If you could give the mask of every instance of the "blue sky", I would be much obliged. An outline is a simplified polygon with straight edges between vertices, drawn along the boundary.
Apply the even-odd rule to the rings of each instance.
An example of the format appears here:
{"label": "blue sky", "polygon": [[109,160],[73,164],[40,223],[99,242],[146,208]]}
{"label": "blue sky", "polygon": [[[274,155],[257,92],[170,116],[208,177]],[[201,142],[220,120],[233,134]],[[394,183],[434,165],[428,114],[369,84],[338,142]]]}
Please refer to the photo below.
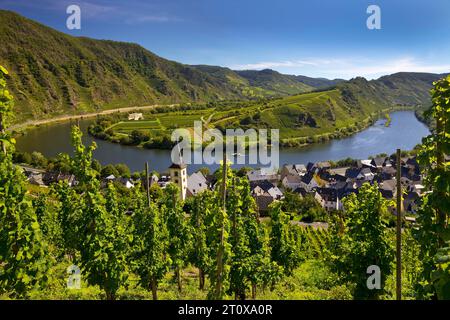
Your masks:
{"label": "blue sky", "polygon": [[[71,35],[134,42],[165,58],[188,64],[205,64],[225,66],[235,69],[258,69],[270,68],[284,73],[331,78],[349,78],[357,76],[376,78],[382,75],[402,71],[435,72],[450,72],[450,0],[313,0],[309,1],[295,0],[149,0],[145,1],[93,0],[0,0],[0,8],[14,11]],[[81,8],[82,30],[67,30],[66,25],[66,6],[77,3]],[[367,15],[366,10],[371,3],[381,7],[381,30],[369,30],[366,26]]]}

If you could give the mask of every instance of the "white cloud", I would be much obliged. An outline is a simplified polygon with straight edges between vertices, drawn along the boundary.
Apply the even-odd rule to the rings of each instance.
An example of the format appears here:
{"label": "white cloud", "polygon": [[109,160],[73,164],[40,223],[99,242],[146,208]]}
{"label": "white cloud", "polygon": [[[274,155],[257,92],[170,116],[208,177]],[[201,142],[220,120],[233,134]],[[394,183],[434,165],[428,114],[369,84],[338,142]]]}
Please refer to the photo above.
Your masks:
{"label": "white cloud", "polygon": [[306,59],[302,60],[295,60],[277,61],[279,62],[273,61],[269,61],[256,63],[246,64],[231,66],[232,69],[241,70],[256,70],[272,68],[283,67],[292,67],[315,66],[319,66],[332,63],[337,60],[317,59]]}
{"label": "white cloud", "polygon": [[401,72],[418,72],[441,73],[450,72],[450,64],[431,64],[418,61],[413,58],[408,57],[406,58],[402,58],[380,62],[372,61],[362,64],[352,63],[348,63],[345,68],[338,68],[329,71],[333,73],[339,73],[346,77],[363,76],[367,78],[375,78],[383,75]]}
{"label": "white cloud", "polygon": [[277,69],[283,73],[300,74],[304,75],[313,74],[331,78],[344,78],[348,79],[353,77],[360,76],[370,79],[377,78],[383,75],[401,72],[418,72],[441,73],[450,72],[450,64],[442,64],[428,63],[409,57],[403,57],[389,60],[377,60],[364,58],[344,59],[309,59],[276,61],[268,61],[239,65],[230,66],[230,68],[238,70],[246,70]]}
{"label": "white cloud", "polygon": [[131,24],[141,23],[154,22],[158,22],[162,23],[167,22],[174,22],[183,21],[179,18],[165,15],[136,15],[126,20],[126,23]]}

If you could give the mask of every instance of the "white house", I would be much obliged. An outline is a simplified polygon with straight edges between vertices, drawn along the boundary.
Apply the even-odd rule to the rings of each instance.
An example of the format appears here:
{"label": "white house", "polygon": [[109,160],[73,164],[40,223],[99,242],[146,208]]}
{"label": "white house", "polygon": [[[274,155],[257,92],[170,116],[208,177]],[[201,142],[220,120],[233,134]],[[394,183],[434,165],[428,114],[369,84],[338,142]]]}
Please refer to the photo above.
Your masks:
{"label": "white house", "polygon": [[247,174],[248,179],[250,182],[261,181],[267,180],[268,181],[275,183],[279,180],[279,175],[275,171],[270,169],[262,168],[263,169],[258,169],[250,171]]}
{"label": "white house", "polygon": [[128,120],[135,120],[133,121],[142,120],[143,118],[143,114],[141,113],[132,113],[128,115]]}
{"label": "white house", "polygon": [[208,189],[208,184],[206,179],[203,174],[199,171],[199,172],[194,173],[188,177],[187,182],[187,191],[186,195],[189,197],[194,196]]}
{"label": "white house", "polygon": [[282,181],[282,185],[286,188],[293,190],[297,189],[298,188],[302,185],[302,181],[301,176],[297,175],[293,175],[289,174],[284,177]]}

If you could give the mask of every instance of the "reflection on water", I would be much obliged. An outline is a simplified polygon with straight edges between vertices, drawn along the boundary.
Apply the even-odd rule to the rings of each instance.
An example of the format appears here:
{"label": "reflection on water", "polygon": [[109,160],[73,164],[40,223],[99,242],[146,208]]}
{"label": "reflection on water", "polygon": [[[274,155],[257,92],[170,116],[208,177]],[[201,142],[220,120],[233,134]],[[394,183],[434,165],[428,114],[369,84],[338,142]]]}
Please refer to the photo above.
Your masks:
{"label": "reflection on water", "polygon": [[[391,114],[391,123],[389,127],[384,127],[384,120],[379,121],[369,128],[354,135],[340,140],[335,140],[312,145],[299,149],[280,149],[280,165],[288,163],[304,163],[329,160],[337,160],[349,157],[357,159],[363,159],[381,153],[392,154],[398,148],[405,150],[410,150],[417,144],[421,142],[421,138],[429,134],[428,128],[422,123],[418,121],[412,111],[399,111]],[[170,150],[150,150],[128,146],[123,146],[92,138],[86,132],[88,125],[94,120],[82,120],[79,125],[85,134],[83,138],[85,143],[90,143],[95,140],[97,147],[93,156],[103,164],[114,163],[126,163],[133,172],[143,170],[145,161],[149,162],[150,169],[164,172],[170,164]],[[26,135],[17,138],[17,150],[30,152],[39,151],[49,158],[62,152],[72,154],[72,148],[70,142],[70,128],[73,123],[60,123],[29,130]],[[200,169],[203,165],[190,165],[187,169],[191,172]],[[210,165],[211,170],[217,169],[218,165]],[[244,165],[234,165],[238,168]]]}

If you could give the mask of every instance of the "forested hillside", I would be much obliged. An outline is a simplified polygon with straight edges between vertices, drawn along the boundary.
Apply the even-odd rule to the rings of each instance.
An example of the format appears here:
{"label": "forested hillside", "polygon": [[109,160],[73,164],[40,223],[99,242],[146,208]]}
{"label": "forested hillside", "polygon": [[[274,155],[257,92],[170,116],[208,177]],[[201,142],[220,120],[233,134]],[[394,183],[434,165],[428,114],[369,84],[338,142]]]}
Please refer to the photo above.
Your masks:
{"label": "forested hillside", "polygon": [[[190,66],[161,58],[137,44],[73,37],[57,31],[9,11],[0,11],[0,60],[11,72],[8,83],[16,97],[16,121],[33,118],[44,118],[59,114],[73,114],[112,108],[193,101],[210,101],[215,100],[272,96],[309,91],[315,87],[292,80],[290,76],[279,75],[276,79],[269,79],[255,83],[226,68]],[[283,83],[279,78],[290,79],[288,83]]]}
{"label": "forested hillside", "polygon": [[333,80],[281,74],[273,70],[251,71],[234,71],[227,68],[201,65],[191,66],[167,60],[158,56],[136,44],[70,36],[23,17],[13,12],[0,10],[0,62],[12,71],[7,80],[12,92],[16,98],[16,109],[14,122],[22,122],[23,120],[48,118],[63,114],[79,114],[107,109],[157,104],[170,104],[184,102],[201,102],[236,99],[256,99],[293,95],[337,86],[347,104],[362,108],[369,104],[376,106],[409,105],[422,105],[429,101],[429,90],[433,81],[443,76],[434,74],[400,73],[368,82],[363,78],[357,78],[348,82],[337,79]]}

